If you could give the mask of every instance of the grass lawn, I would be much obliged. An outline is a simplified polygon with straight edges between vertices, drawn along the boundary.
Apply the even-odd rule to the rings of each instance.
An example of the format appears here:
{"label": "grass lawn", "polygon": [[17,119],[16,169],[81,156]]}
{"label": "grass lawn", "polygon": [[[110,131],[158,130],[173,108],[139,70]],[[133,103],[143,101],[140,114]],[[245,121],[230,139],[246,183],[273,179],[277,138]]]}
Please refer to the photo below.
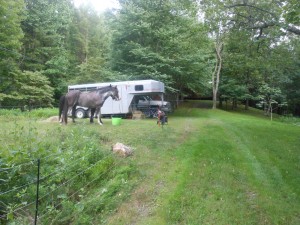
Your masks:
{"label": "grass lawn", "polygon": [[[139,164],[139,170],[145,174],[145,179],[135,191],[130,199],[118,208],[118,212],[110,218],[109,224],[232,224],[300,224],[300,127],[270,120],[254,112],[242,113],[196,108],[198,104],[191,103],[180,109],[170,118],[170,122],[167,128],[161,131],[161,135],[168,135],[160,143],[161,147],[147,149],[147,153],[138,151],[135,156]],[[178,139],[171,140],[174,130]]]}
{"label": "grass lawn", "polygon": [[[116,177],[102,181],[92,185],[81,194],[82,198],[72,199],[79,208],[69,212],[71,218],[66,221],[57,219],[57,224],[137,224],[141,225],[190,224],[300,224],[300,125],[280,122],[278,118],[272,121],[255,111],[234,111],[212,110],[196,102],[190,101],[181,106],[175,113],[169,116],[169,124],[162,128],[157,126],[155,119],[137,120],[123,120],[121,126],[111,126],[111,119],[105,119],[103,127],[89,124],[87,119],[77,121],[76,125],[71,123],[63,127],[53,122],[46,122],[39,119],[0,116],[1,129],[0,134],[2,157],[9,157],[9,148],[19,146],[30,149],[37,145],[51,149],[64,149],[66,145],[75,152],[79,152],[83,149],[100,147],[102,152],[110,152],[111,145],[118,141],[134,148],[134,155],[127,158],[113,157]],[[77,141],[68,145],[65,140],[72,140],[72,134]],[[123,170],[134,171],[125,176]],[[102,204],[106,204],[110,207],[96,208]],[[24,155],[29,158],[34,152]]]}

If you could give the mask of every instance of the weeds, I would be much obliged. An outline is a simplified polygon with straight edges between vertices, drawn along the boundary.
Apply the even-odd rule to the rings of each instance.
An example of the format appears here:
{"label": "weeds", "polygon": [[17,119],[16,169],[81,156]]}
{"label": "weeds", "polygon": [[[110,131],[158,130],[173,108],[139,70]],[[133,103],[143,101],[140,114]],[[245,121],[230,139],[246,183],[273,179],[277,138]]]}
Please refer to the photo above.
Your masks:
{"label": "weeds", "polygon": [[[43,124],[38,119],[48,114],[40,111],[29,115],[23,114],[21,116],[13,115],[14,119],[10,122],[5,122],[5,128],[1,132],[1,139],[5,140],[0,152],[1,166],[0,176],[1,184],[1,217],[4,222],[3,217],[16,224],[23,224],[28,222],[27,215],[33,215],[36,190],[37,172],[37,159],[41,159],[41,171],[39,207],[39,213],[40,223],[45,224],[55,223],[62,224],[77,220],[77,224],[87,220],[95,216],[88,213],[106,213],[111,211],[117,204],[119,197],[118,193],[123,189],[124,181],[130,179],[128,175],[135,170],[133,164],[122,166],[123,162],[114,157],[106,144],[110,141],[109,137],[86,127],[76,126],[62,127],[58,124]],[[98,199],[102,201],[103,209],[88,210],[88,206],[85,202],[88,197],[87,193],[94,192],[94,188],[98,189],[109,190]],[[83,216],[78,216],[78,211],[83,210]],[[115,198],[114,204],[106,204]],[[0,120],[8,120],[5,115]]]}

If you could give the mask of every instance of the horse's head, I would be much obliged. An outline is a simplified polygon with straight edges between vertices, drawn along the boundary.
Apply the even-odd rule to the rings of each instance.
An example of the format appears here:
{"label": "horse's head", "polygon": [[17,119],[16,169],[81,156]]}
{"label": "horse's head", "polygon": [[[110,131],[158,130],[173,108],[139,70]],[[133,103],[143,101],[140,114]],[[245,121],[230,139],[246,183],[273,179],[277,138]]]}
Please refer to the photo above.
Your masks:
{"label": "horse's head", "polygon": [[117,86],[114,86],[110,85],[111,89],[111,96],[113,100],[120,100],[118,92],[118,90]]}

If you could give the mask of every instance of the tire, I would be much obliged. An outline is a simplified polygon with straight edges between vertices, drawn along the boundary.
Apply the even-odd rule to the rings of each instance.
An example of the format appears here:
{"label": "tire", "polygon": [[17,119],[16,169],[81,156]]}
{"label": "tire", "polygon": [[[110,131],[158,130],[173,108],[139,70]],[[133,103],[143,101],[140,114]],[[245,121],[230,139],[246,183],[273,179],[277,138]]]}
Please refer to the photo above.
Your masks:
{"label": "tire", "polygon": [[76,118],[77,118],[81,119],[86,117],[86,113],[85,110],[79,108],[79,109],[76,110],[75,114]]}

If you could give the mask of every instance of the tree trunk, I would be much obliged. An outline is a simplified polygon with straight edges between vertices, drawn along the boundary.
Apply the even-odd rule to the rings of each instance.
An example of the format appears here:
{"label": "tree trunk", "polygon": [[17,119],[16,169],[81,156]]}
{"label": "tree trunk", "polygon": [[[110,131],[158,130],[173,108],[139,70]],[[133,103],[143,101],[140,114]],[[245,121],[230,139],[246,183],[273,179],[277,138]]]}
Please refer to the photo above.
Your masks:
{"label": "tree trunk", "polygon": [[246,99],[245,106],[245,110],[248,110],[249,108],[249,99]]}
{"label": "tree trunk", "polygon": [[217,96],[219,87],[220,75],[221,70],[222,66],[222,55],[221,57],[223,47],[223,43],[221,42],[216,42],[215,50],[216,54],[216,63],[214,71],[212,75],[212,80],[213,98],[213,109],[216,109],[217,103]]}

